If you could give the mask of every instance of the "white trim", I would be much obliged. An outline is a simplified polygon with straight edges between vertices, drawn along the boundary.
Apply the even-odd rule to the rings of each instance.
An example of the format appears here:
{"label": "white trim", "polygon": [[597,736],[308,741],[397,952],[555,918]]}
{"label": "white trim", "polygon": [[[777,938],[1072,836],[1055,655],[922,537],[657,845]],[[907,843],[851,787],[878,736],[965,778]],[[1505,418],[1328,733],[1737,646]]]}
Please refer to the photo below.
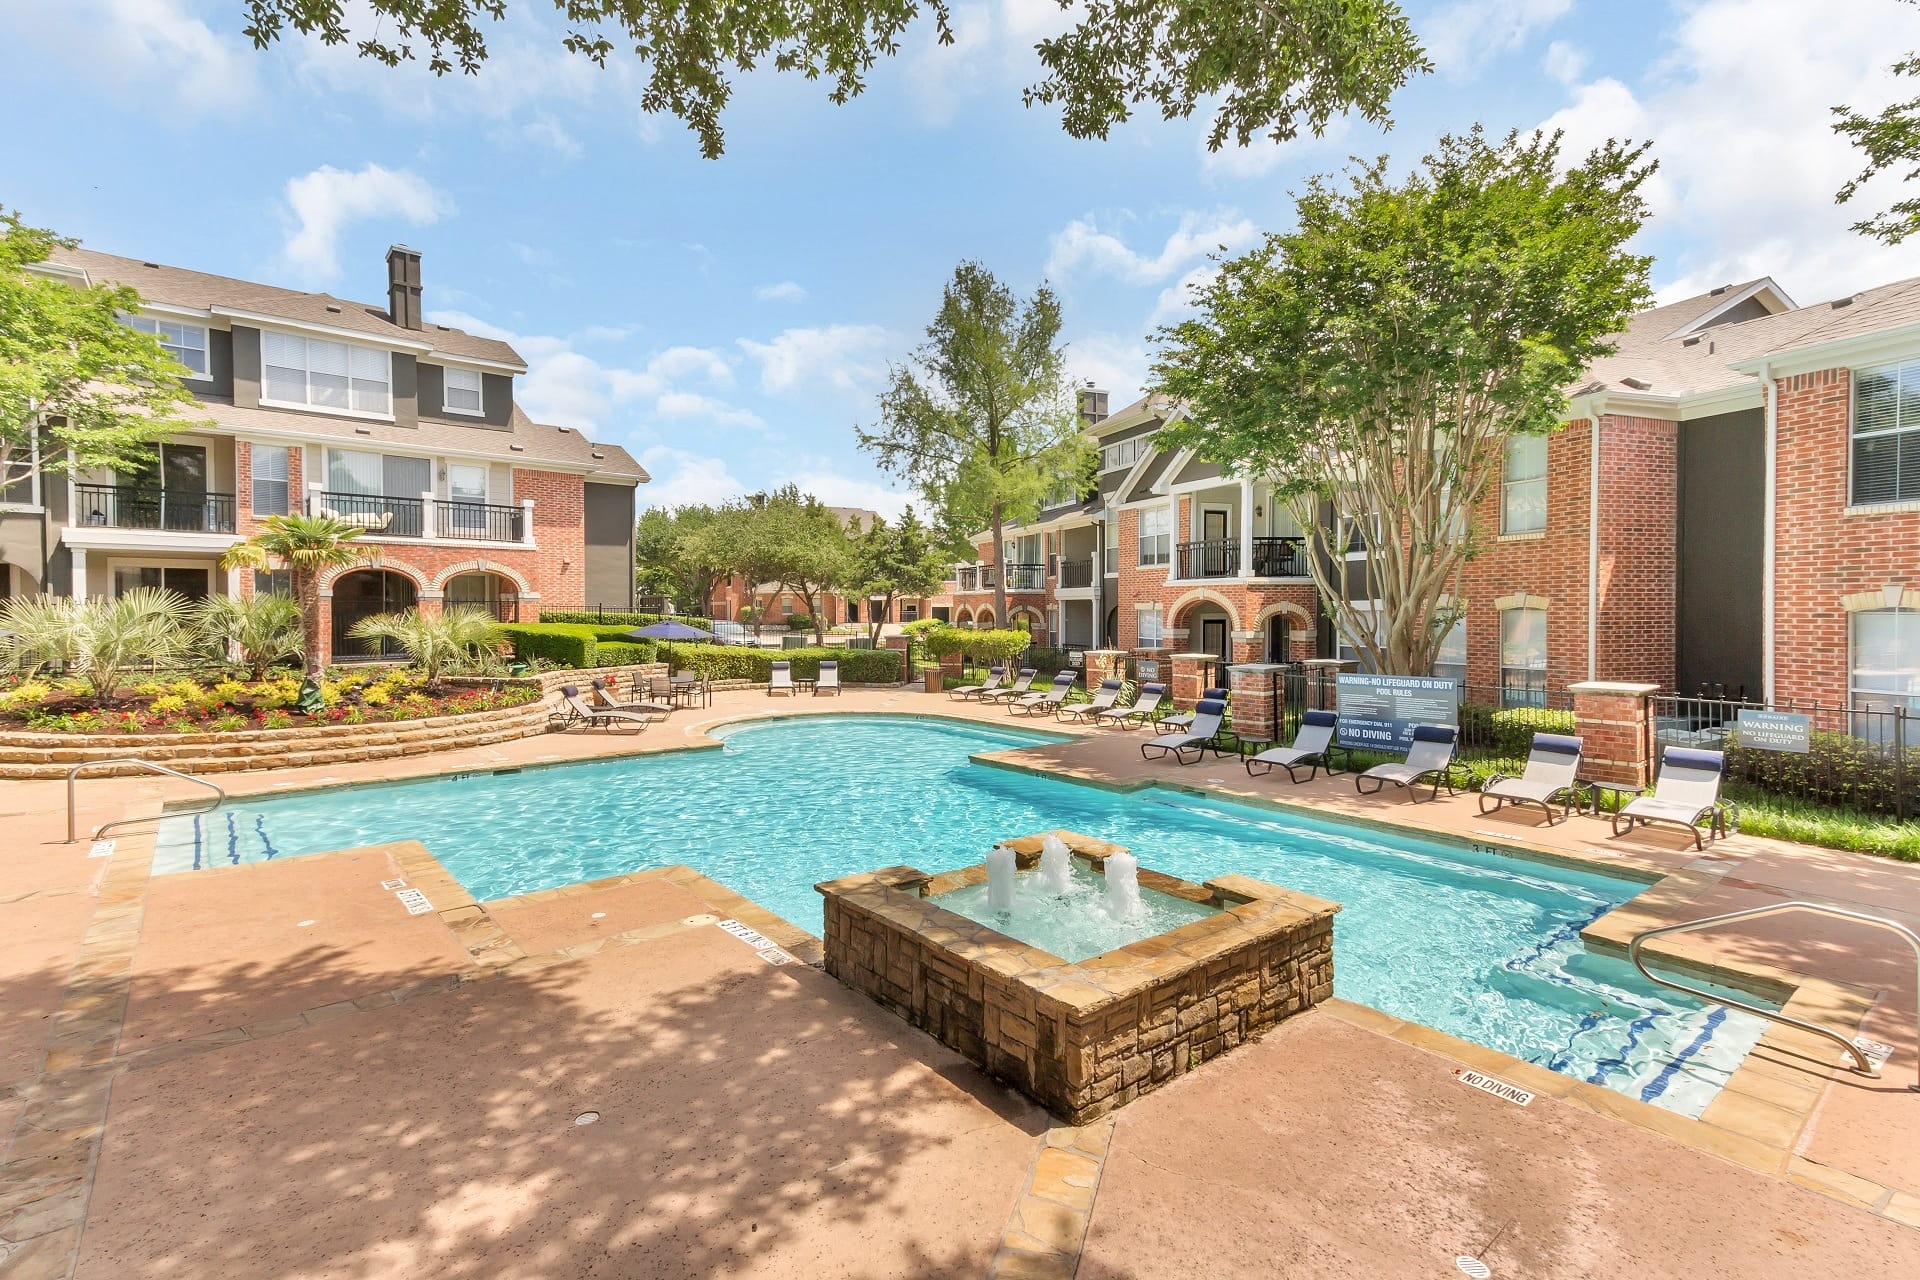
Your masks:
{"label": "white trim", "polygon": [[89,274],[84,268],[48,260],[22,264],[23,269],[34,274],[57,278],[89,287],[92,282]]}
{"label": "white trim", "polygon": [[[1765,700],[1770,706],[1775,700],[1776,672],[1776,580],[1777,540],[1776,517],[1778,457],[1778,389],[1769,362],[1761,360],[1759,371],[1764,399],[1763,557],[1762,683]],[[1847,451],[1850,460],[1852,452],[1850,440]],[[1849,473],[1847,482],[1851,493]]]}
{"label": "white trim", "polygon": [[1842,515],[1848,517],[1865,517],[1907,514],[1920,512],[1920,501],[1909,500],[1877,504],[1850,504],[1843,509]]}
{"label": "white trim", "polygon": [[[477,369],[441,364],[442,382],[440,406],[444,413],[477,418],[485,418],[485,378],[483,373]],[[448,401],[447,374],[456,370],[462,373],[473,373],[476,378],[476,392],[479,403],[477,408],[469,409],[452,406]]]}
{"label": "white trim", "polygon": [[1732,363],[1728,367],[1740,372],[1757,373],[1764,369],[1770,370],[1773,378],[1840,368],[1853,368],[1915,358],[1920,352],[1920,321],[1894,327],[1784,350],[1761,357]]}
{"label": "white trim", "polygon": [[248,311],[216,304],[208,310],[212,316],[236,320],[257,328],[282,330],[304,336],[318,336],[332,340],[352,342],[388,350],[401,350],[416,354],[432,353],[433,349],[430,343],[393,336],[373,334],[354,329]]}
{"label": "white trim", "polygon": [[1193,448],[1183,448],[1176,453],[1165,470],[1155,482],[1150,491],[1155,496],[1164,498],[1172,495],[1173,477],[1187,465],[1194,455]]}
{"label": "white trim", "polygon": [[[363,411],[274,400],[261,397],[258,401],[259,407],[293,412],[310,413],[377,422],[394,423],[398,420],[392,413],[380,414]],[[392,402],[391,383],[389,383],[389,398]]]}
{"label": "white trim", "polygon": [[526,373],[527,369],[525,365],[470,356],[458,355],[436,348],[431,353],[432,359],[427,362],[445,366],[449,365],[512,375]]}
{"label": "white trim", "polygon": [[59,531],[59,542],[78,549],[126,551],[134,553],[195,552],[217,554],[244,540],[240,535],[158,530],[125,529],[107,526],[63,525]]}
{"label": "white trim", "polygon": [[[1238,486],[1242,481],[1232,476],[1222,475],[1201,480],[1189,481],[1168,485],[1167,494],[1174,497],[1196,495],[1210,489]],[[1170,466],[1169,473],[1174,470]]]}
{"label": "white trim", "polygon": [[1742,303],[1763,294],[1771,294],[1778,307],[1769,309],[1769,315],[1775,315],[1798,309],[1795,303],[1768,277],[1763,277],[1667,335],[1664,340],[1677,339],[1709,327],[1712,321]]}
{"label": "white trim", "polygon": [[[319,341],[332,342],[348,350],[347,375],[347,394],[351,401],[353,381],[351,350],[357,348],[385,356],[387,367],[386,385],[389,408],[383,413],[303,402],[291,402],[270,398],[264,393],[268,380],[268,366],[263,335],[261,353],[259,385],[262,391],[257,403],[262,407],[309,413],[317,412],[329,415],[371,421],[396,422],[395,405],[393,350],[369,341],[354,342],[312,338],[306,335],[282,335],[299,338],[304,342]],[[303,371],[307,378],[307,391],[311,396],[311,359],[308,351]]]}
{"label": "white trim", "polygon": [[207,323],[214,319],[214,313],[208,308],[198,308],[143,298],[140,303],[140,311],[165,315],[170,318],[195,320],[201,322],[203,326],[212,327]]}

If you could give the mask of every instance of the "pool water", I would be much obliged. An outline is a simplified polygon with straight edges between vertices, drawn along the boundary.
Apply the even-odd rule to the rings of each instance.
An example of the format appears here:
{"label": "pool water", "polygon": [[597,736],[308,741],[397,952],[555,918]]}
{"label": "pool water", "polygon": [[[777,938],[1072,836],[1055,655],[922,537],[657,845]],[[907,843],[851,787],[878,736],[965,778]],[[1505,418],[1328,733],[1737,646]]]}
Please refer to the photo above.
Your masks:
{"label": "pool water", "polygon": [[1105,900],[1105,876],[1075,861],[1064,893],[1046,890],[1037,871],[1016,875],[1012,910],[997,911],[991,908],[989,886],[985,881],[940,894],[933,900],[940,906],[1070,962],[1083,960],[1131,942],[1153,937],[1221,912],[1217,907],[1140,886],[1138,913],[1119,915],[1108,912]]}
{"label": "pool water", "polygon": [[[419,838],[477,899],[488,900],[664,864],[685,863],[817,935],[823,914],[814,883],[902,863],[933,873],[979,862],[999,840],[1059,827],[1127,845],[1144,866],[1197,882],[1232,871],[1336,901],[1335,994],[1687,1114],[1697,1115],[1759,1037],[1763,1020],[1653,986],[1622,960],[1588,952],[1578,931],[1641,889],[1635,883],[1350,825],[1152,789],[1127,795],[970,762],[969,755],[1050,740],[1041,734],[933,719],[835,714],[754,722],[720,730],[725,748],[239,801],[205,817],[183,816],[161,824],[156,873]],[[1233,765],[1194,766],[1199,777]]]}

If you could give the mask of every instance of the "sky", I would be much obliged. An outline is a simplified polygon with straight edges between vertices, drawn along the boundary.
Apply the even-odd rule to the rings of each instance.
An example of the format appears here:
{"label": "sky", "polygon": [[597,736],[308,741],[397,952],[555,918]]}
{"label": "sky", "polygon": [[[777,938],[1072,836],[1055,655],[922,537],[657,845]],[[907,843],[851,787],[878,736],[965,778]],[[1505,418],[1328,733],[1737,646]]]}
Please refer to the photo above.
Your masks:
{"label": "sky", "polygon": [[372,302],[384,298],[386,246],[400,241],[422,250],[425,306],[432,319],[511,341],[530,364],[519,393],[529,414],[628,447],[653,474],[642,503],[712,502],[792,480],[827,502],[898,511],[909,495],[857,448],[855,426],[872,426],[886,369],[912,353],[957,262],[976,258],[1023,294],[1046,281],[1062,299],[1069,369],[1124,404],[1141,393],[1156,328],[1186,314],[1187,287],[1210,271],[1210,254],[1238,252],[1291,225],[1292,196],[1304,179],[1380,153],[1409,168],[1448,130],[1562,128],[1576,154],[1611,135],[1654,143],[1653,217],[1639,238],[1663,300],[1766,274],[1803,304],[1920,273],[1920,248],[1887,249],[1847,229],[1889,201],[1884,182],[1847,208],[1832,199],[1859,159],[1830,128],[1835,103],[1872,110],[1901,94],[1886,67],[1920,42],[1920,7],[1892,0],[1401,0],[1437,68],[1394,96],[1392,129],[1337,120],[1324,137],[1207,152],[1207,120],[1134,119],[1100,142],[1069,139],[1052,108],[1022,106],[1020,88],[1040,77],[1032,43],[1067,22],[1053,0],[957,0],[955,43],[941,48],[923,21],[850,105],[834,107],[821,85],[765,70],[740,79],[724,119],[726,155],[707,161],[681,122],[640,109],[640,77],[617,57],[605,71],[561,49],[562,25],[550,0],[511,0],[480,76],[436,78],[417,65],[391,70],[299,36],[261,53],[243,36],[243,0],[0,0],[0,77],[13,126],[0,143],[0,204],[104,251]]}

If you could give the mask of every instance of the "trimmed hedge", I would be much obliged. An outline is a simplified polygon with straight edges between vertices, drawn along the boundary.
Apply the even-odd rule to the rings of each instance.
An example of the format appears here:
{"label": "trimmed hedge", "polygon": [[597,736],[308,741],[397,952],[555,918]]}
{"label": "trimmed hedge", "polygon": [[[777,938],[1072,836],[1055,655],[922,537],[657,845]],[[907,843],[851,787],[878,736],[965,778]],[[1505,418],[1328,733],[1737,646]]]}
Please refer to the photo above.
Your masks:
{"label": "trimmed hedge", "polygon": [[671,663],[675,669],[689,671],[717,680],[769,681],[773,661],[790,661],[794,677],[815,678],[821,659],[838,659],[841,678],[845,683],[900,683],[903,679],[900,653],[893,650],[860,650],[820,647],[774,650],[694,643],[667,642],[660,645],[660,656]]}
{"label": "trimmed hedge", "polygon": [[[669,620],[665,615],[640,612],[542,610],[541,623],[584,624],[600,626],[618,626],[621,631]],[[704,630],[711,630],[711,623],[708,619],[674,614],[671,620]]]}
{"label": "trimmed hedge", "polygon": [[1908,798],[1904,807],[1912,812],[1914,791],[1920,784],[1920,746],[1905,747],[1906,761],[1899,762],[1892,743],[1880,744],[1847,733],[1813,730],[1807,754],[1741,747],[1735,734],[1726,745],[1727,773],[1775,794],[1884,814],[1901,812],[1899,790],[1904,783]]}
{"label": "trimmed hedge", "polygon": [[500,627],[502,635],[513,644],[515,655],[522,660],[540,659],[569,668],[582,669],[640,664],[657,660],[657,641],[626,641],[620,638],[630,627],[618,626],[542,622],[534,624],[511,624]]}
{"label": "trimmed hedge", "polygon": [[1462,754],[1525,760],[1531,749],[1533,736],[1536,732],[1573,735],[1577,733],[1575,717],[1571,710],[1530,707],[1500,708],[1464,703],[1459,709],[1459,723]]}

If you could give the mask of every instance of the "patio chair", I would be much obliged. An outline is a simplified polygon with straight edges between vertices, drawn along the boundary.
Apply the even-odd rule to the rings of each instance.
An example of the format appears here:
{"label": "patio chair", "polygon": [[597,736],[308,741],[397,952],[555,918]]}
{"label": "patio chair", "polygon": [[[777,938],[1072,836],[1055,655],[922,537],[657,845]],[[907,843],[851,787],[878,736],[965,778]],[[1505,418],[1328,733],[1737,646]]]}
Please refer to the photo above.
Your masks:
{"label": "patio chair", "polygon": [[813,692],[815,697],[825,693],[831,693],[837,696],[842,688],[840,681],[838,664],[837,660],[823,660],[819,663],[816,681]]}
{"label": "patio chair", "polygon": [[1076,674],[1070,670],[1057,673],[1051,687],[1044,692],[1030,694],[1011,700],[1005,704],[1011,714],[1029,716],[1038,713],[1055,713],[1061,707],[1077,680]]}
{"label": "patio chair", "polygon": [[[1388,782],[1410,790],[1423,780],[1431,778],[1432,786],[1429,799],[1437,798],[1439,788],[1444,784],[1451,795],[1455,793],[1450,774],[1458,730],[1453,726],[1417,725],[1413,727],[1413,741],[1405,761],[1376,765],[1356,777],[1356,790],[1361,794],[1378,794]],[[1363,784],[1368,781],[1375,783],[1371,790]]]}
{"label": "patio chair", "polygon": [[1025,696],[1032,692],[1032,685],[1038,671],[1033,668],[1021,668],[1014,681],[990,692],[982,694],[979,700],[984,702]]}
{"label": "patio chair", "polygon": [[1676,824],[1691,830],[1697,849],[1704,849],[1699,824],[1704,817],[1710,819],[1709,832],[1716,837],[1727,833],[1730,814],[1737,827],[1737,807],[1720,799],[1719,792],[1724,776],[1724,752],[1666,746],[1653,795],[1633,799],[1611,817],[1614,835],[1623,834],[1621,820],[1626,819],[1625,832],[1630,832],[1636,822]]}
{"label": "patio chair", "polygon": [[949,691],[950,699],[960,700],[987,699],[1003,686],[1006,669],[1002,666],[993,666],[985,682],[978,684],[961,686]]}
{"label": "patio chair", "polygon": [[1285,768],[1292,783],[1300,783],[1296,768],[1303,766],[1311,768],[1307,780],[1312,780],[1323,767],[1330,774],[1335,771],[1328,753],[1338,749],[1333,742],[1337,727],[1337,715],[1333,712],[1322,710],[1305,710],[1302,723],[1291,746],[1275,746],[1244,761],[1249,776],[1264,776],[1276,768]]}
{"label": "patio chair", "polygon": [[1078,722],[1091,719],[1113,707],[1123,689],[1123,681],[1116,679],[1104,680],[1088,702],[1074,705],[1062,705],[1057,712],[1057,719]]}
{"label": "patio chair", "polygon": [[674,709],[670,702],[650,701],[635,699],[624,703],[618,700],[612,687],[607,680],[597,677],[592,679],[589,703],[598,709],[667,715]]}
{"label": "patio chair", "polygon": [[789,696],[796,696],[797,691],[793,681],[790,661],[776,661],[771,664],[770,681],[767,695],[772,696],[776,693],[783,693]]}
{"label": "patio chair", "polygon": [[[1187,731],[1181,734],[1160,736],[1139,745],[1144,760],[1173,754],[1176,763],[1184,765],[1201,761],[1209,749],[1217,755],[1224,755],[1216,740],[1227,708],[1224,700],[1204,699],[1197,704]],[[1185,757],[1188,751],[1194,752],[1191,762]]]}
{"label": "patio chair", "polygon": [[[1195,711],[1166,715],[1155,723],[1156,733],[1164,734],[1186,731],[1192,724],[1196,714]],[[1230,692],[1227,688],[1210,687],[1204,690],[1201,700],[1219,701],[1224,705],[1228,700]]]}
{"label": "patio chair", "polygon": [[583,723],[589,728],[620,729],[623,725],[632,724],[632,732],[643,732],[650,722],[647,716],[633,712],[589,705],[581,696],[581,692],[576,686],[568,685],[561,688],[562,707],[549,715],[549,727],[561,731]]}
{"label": "patio chair", "polygon": [[1094,713],[1093,720],[1097,723],[1109,724],[1121,727],[1130,727],[1146,723],[1159,706],[1165,695],[1165,686],[1158,683],[1146,683],[1142,687],[1138,697],[1133,705],[1126,707],[1110,707]]}
{"label": "patio chair", "polygon": [[1523,774],[1517,777],[1498,774],[1489,776],[1482,784],[1478,801],[1481,814],[1495,813],[1508,804],[1539,805],[1551,826],[1555,818],[1554,807],[1558,803],[1561,818],[1568,816],[1579,799],[1576,778],[1582,756],[1582,740],[1576,736],[1535,732]]}

